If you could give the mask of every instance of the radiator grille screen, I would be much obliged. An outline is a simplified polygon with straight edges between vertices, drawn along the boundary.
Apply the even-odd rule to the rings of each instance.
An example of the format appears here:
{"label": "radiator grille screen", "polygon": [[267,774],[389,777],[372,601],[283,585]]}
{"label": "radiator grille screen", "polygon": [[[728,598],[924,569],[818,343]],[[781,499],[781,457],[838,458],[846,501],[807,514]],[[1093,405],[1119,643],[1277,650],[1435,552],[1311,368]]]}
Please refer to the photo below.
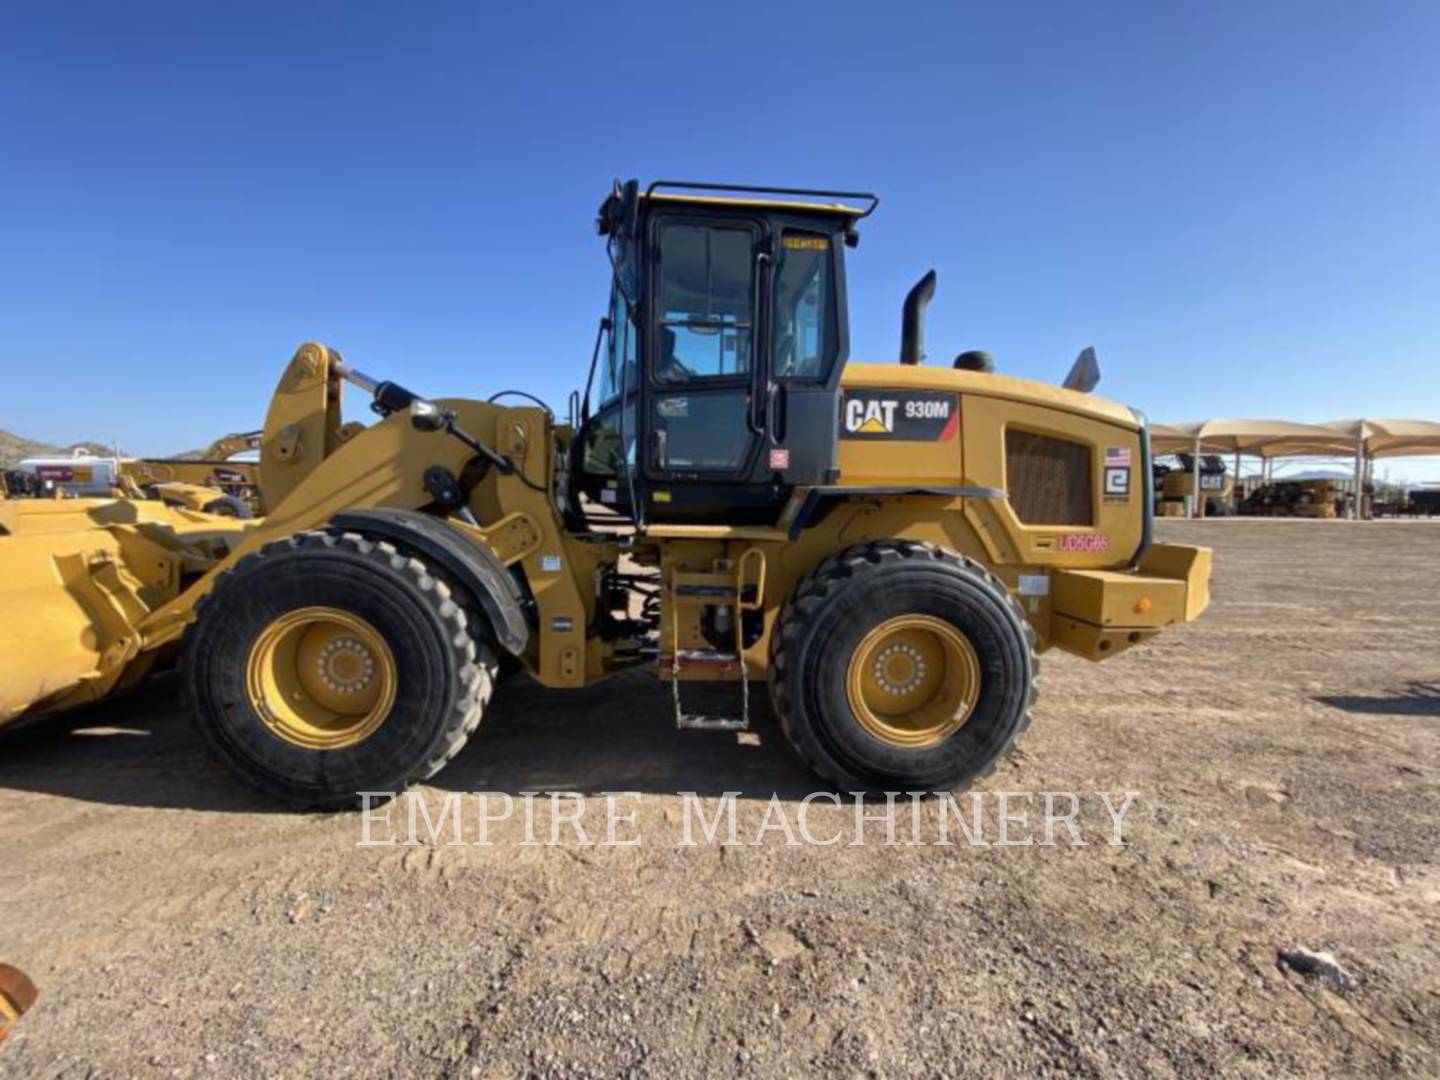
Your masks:
{"label": "radiator grille screen", "polygon": [[1093,526],[1092,450],[1086,444],[1018,430],[1006,430],[1006,469],[1008,498],[1018,518],[1027,525],[1058,525]]}

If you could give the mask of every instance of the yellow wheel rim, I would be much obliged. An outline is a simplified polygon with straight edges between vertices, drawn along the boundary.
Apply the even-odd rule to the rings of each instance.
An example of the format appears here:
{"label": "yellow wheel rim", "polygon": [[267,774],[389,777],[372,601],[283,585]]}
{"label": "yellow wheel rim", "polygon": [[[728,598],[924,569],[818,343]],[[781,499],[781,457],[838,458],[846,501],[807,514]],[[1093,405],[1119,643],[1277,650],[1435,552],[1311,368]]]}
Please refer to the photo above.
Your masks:
{"label": "yellow wheel rim", "polygon": [[870,631],[856,647],[848,667],[847,694],[852,713],[868,733],[888,744],[910,750],[939,745],[963,726],[973,711],[980,689],[980,663],[970,641],[948,622],[928,615],[906,615],[889,618]]}
{"label": "yellow wheel rim", "polygon": [[310,749],[338,749],[352,746],[371,736],[384,722],[394,704],[398,679],[395,658],[383,638],[368,622],[340,609],[316,606],[298,609],[276,618],[260,634],[250,652],[246,671],[247,687],[253,706],[273,733],[291,744]]}

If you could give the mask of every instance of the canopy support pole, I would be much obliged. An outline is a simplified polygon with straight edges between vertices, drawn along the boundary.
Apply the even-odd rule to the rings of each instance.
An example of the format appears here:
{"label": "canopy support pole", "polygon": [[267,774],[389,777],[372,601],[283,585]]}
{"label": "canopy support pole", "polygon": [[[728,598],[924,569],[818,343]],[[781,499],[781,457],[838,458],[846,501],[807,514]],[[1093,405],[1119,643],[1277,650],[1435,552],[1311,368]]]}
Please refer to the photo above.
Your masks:
{"label": "canopy support pole", "polygon": [[1240,481],[1241,465],[1241,453],[1237,448],[1234,454],[1231,505],[1228,509],[1230,513],[1234,513],[1239,502],[1241,491]]}
{"label": "canopy support pole", "polygon": [[1192,464],[1192,518],[1204,518],[1204,500],[1201,485],[1200,463],[1201,459],[1201,440],[1197,437],[1194,444],[1194,452]]}
{"label": "canopy support pole", "polygon": [[1363,435],[1357,439],[1356,447],[1354,481],[1354,489],[1350,517],[1354,520],[1361,520],[1361,497],[1364,480],[1365,459],[1364,446],[1364,439]]}

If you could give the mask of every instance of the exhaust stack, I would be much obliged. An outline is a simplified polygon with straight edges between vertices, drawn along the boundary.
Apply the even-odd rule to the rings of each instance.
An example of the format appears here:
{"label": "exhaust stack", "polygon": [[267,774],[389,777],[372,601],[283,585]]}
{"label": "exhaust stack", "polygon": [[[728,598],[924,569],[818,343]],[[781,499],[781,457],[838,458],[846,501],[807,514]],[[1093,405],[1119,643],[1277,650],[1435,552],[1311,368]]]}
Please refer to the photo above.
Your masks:
{"label": "exhaust stack", "polygon": [[900,364],[915,365],[921,363],[924,358],[924,319],[925,309],[933,297],[937,282],[936,272],[932,269],[910,290],[904,302],[902,320],[902,337],[900,355]]}

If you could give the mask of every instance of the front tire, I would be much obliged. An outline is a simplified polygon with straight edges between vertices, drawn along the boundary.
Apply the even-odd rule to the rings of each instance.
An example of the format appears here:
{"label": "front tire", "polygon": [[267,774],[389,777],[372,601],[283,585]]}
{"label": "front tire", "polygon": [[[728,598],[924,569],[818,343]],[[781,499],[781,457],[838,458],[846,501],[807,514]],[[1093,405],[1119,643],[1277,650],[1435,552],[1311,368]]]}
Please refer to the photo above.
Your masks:
{"label": "front tire", "polygon": [[197,609],[197,619],[185,637],[184,689],[194,724],[213,753],[247,782],[282,800],[307,807],[336,808],[356,804],[360,792],[396,792],[434,775],[459,751],[478,724],[492,693],[495,655],[467,623],[472,617],[426,563],[389,544],[354,533],[303,532],[245,557],[219,580]]}
{"label": "front tire", "polygon": [[770,642],[770,689],[772,704],[793,747],[813,770],[846,791],[936,791],[962,788],[991,771],[1029,724],[1038,668],[1034,632],[1004,585],[975,561],[933,545],[906,541],[880,541],[853,547],[825,561],[800,582],[778,618]]}

